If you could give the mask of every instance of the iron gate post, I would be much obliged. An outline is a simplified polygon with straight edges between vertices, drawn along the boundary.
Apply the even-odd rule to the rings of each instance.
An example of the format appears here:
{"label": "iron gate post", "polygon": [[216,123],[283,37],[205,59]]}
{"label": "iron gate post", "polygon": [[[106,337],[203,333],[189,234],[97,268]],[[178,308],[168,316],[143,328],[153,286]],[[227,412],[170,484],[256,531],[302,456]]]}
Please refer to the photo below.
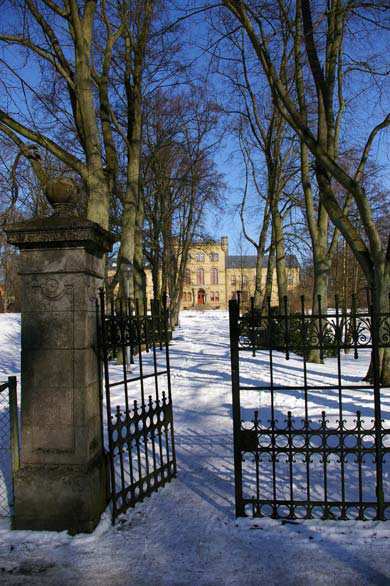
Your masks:
{"label": "iron gate post", "polygon": [[235,299],[231,299],[229,303],[230,348],[231,362],[232,398],[233,424],[234,458],[235,482],[235,511],[237,517],[241,517],[246,516],[243,500],[242,489],[242,457],[240,447],[241,417],[240,406],[239,362],[239,302]]}
{"label": "iron gate post", "polygon": [[9,243],[20,248],[18,271],[21,279],[21,449],[20,466],[15,475],[15,514],[13,525],[15,529],[66,530],[72,533],[93,531],[106,505],[106,471],[102,446],[97,347],[96,294],[104,275],[104,253],[110,249],[113,242],[112,236],[95,223],[69,214],[63,216],[59,210],[48,218],[39,218],[7,226],[6,231]]}

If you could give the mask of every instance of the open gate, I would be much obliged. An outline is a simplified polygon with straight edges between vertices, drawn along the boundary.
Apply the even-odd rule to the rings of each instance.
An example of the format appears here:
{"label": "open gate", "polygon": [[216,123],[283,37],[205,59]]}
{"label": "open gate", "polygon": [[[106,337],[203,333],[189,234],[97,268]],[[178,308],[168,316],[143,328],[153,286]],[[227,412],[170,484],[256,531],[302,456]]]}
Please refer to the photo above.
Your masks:
{"label": "open gate", "polygon": [[99,303],[99,343],[103,365],[103,382],[105,405],[102,415],[105,444],[108,454],[110,473],[110,493],[112,504],[113,523],[119,515],[163,486],[176,475],[176,468],[169,356],[169,313],[165,303],[152,302],[150,311],[140,312],[137,304],[134,308],[130,302],[112,301],[108,304],[101,289]]}
{"label": "open gate", "polygon": [[[269,516],[274,518],[373,519],[390,518],[390,476],[389,457],[385,460],[390,451],[390,389],[380,383],[380,353],[390,346],[390,312],[378,314],[371,305],[369,309],[359,310],[353,297],[350,309],[341,309],[336,296],[334,310],[321,313],[321,299],[317,316],[306,312],[302,296],[300,312],[290,313],[286,298],[283,309],[277,312],[270,307],[261,313],[254,308],[253,299],[250,310],[241,315],[238,300],[229,303],[233,407],[235,485],[236,516]],[[325,363],[324,367],[309,363],[309,354],[314,350]],[[356,360],[361,359],[359,377],[356,376]],[[362,380],[370,363],[369,381]],[[257,371],[257,381],[252,374]]]}

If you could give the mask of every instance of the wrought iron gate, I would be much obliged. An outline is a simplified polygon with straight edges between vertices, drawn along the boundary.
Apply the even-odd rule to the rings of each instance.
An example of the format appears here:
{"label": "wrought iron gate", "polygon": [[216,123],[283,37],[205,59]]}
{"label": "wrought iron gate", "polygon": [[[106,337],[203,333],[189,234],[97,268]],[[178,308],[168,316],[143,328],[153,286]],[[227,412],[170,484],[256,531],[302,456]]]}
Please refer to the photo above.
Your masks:
{"label": "wrought iron gate", "polygon": [[[282,310],[277,313],[269,305],[266,311],[256,311],[252,301],[250,310],[241,315],[238,300],[231,300],[229,306],[232,380],[236,515],[270,516],[274,518],[383,519],[390,517],[390,457],[385,460],[390,451],[390,389],[380,383],[380,352],[390,347],[390,312],[379,313],[370,305],[368,310],[359,310],[353,297],[350,309],[341,309],[336,296],[334,310],[322,312],[320,298],[318,315],[307,313],[302,296],[300,312],[290,313],[286,299]],[[370,368],[369,380],[357,379],[352,360],[363,359],[362,375]],[[325,366],[314,366],[308,359],[311,351],[317,351]],[[260,380],[253,380],[253,369],[260,361],[264,366]]]}
{"label": "wrought iron gate", "polygon": [[174,437],[169,355],[169,313],[166,306],[152,301],[150,312],[140,313],[138,304],[134,309],[130,302],[110,301],[109,308],[102,289],[99,302],[99,336],[103,367],[103,383],[106,407],[103,424],[110,469],[110,485],[113,519],[163,486],[176,475],[176,463]]}

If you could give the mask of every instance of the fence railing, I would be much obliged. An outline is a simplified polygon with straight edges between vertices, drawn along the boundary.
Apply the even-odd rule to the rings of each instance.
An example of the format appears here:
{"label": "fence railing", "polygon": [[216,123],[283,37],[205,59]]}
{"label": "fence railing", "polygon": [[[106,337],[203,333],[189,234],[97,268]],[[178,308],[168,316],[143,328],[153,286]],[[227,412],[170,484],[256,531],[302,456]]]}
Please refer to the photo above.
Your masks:
{"label": "fence railing", "polygon": [[0,516],[12,516],[14,500],[13,485],[13,479],[15,473],[19,467],[19,431],[18,420],[17,397],[17,382],[16,377],[12,376],[5,381],[0,382]]}

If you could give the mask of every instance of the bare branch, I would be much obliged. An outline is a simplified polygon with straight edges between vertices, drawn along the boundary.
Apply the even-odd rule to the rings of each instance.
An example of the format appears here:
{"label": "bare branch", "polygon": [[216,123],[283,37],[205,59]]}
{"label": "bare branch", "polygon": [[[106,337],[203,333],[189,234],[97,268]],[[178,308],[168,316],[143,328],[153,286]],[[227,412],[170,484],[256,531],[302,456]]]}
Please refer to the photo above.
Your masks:
{"label": "bare branch", "polygon": [[49,151],[60,160],[80,174],[80,175],[85,177],[87,172],[85,164],[76,157],[66,151],[51,139],[38,132],[35,132],[18,122],[4,111],[0,108],[0,121],[3,127],[5,126],[13,130],[17,133],[47,149]]}
{"label": "bare branch", "polygon": [[372,145],[377,134],[383,129],[390,126],[390,112],[384,119],[383,121],[373,128],[368,138],[365,146],[358,166],[355,175],[355,181],[360,182],[369,156]]}

